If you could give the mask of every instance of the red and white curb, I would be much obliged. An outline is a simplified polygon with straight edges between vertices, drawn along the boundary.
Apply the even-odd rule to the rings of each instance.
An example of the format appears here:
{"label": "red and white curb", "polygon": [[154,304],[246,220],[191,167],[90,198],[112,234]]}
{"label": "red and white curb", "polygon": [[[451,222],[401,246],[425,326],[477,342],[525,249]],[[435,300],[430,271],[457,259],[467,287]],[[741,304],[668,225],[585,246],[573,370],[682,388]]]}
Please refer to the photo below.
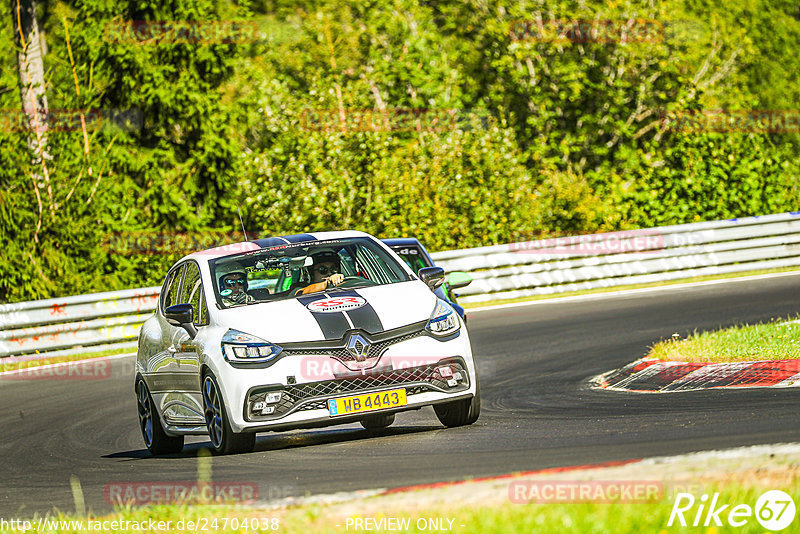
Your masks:
{"label": "red and white curb", "polygon": [[428,489],[433,489],[470,483],[503,480],[528,476],[548,475],[552,474],[623,466],[643,461],[641,458],[618,461],[611,461],[602,463],[560,467],[548,468],[537,470],[468,479],[452,481],[422,484],[386,489],[383,490],[378,494],[383,495]]}
{"label": "red and white curb", "polygon": [[[581,465],[549,468],[483,477],[434,483],[420,484],[394,488],[384,488],[295,497],[258,502],[255,506],[261,509],[279,509],[307,505],[332,505],[351,502],[361,504],[368,498],[382,497],[424,490],[437,491],[468,484],[476,484],[470,491],[482,491],[480,483],[521,480],[534,477],[551,480],[564,475],[571,477],[565,480],[627,480],[644,476],[660,481],[667,473],[689,469],[694,473],[699,469],[708,469],[717,461],[733,463],[719,465],[715,470],[730,473],[732,469],[741,469],[741,464],[735,462],[751,460],[754,465],[763,466],[769,464],[778,465],[776,457],[787,457],[787,461],[793,461],[800,452],[800,443],[777,443],[771,444],[709,450],[668,456],[659,456]],[[436,493],[438,500],[449,494]],[[418,508],[418,499],[414,501],[414,509]],[[628,467],[634,471],[619,471]],[[502,495],[507,495],[506,489],[501,489]]]}
{"label": "red and white curb", "polygon": [[367,498],[425,490],[439,489],[473,483],[488,482],[531,476],[539,476],[608,468],[620,467],[643,462],[643,458],[635,458],[626,460],[570,466],[547,468],[537,470],[516,472],[507,474],[440,482],[429,483],[390,488],[384,488],[335,493],[301,497],[291,497],[258,503],[259,506],[273,509],[310,504],[327,505],[360,500]]}
{"label": "red and white curb", "polygon": [[800,359],[716,363],[704,362],[684,362],[664,361],[652,358],[642,358],[622,368],[595,377],[591,382],[593,387],[608,390],[658,393],[665,392],[690,391],[704,389],[765,387],[800,387]]}

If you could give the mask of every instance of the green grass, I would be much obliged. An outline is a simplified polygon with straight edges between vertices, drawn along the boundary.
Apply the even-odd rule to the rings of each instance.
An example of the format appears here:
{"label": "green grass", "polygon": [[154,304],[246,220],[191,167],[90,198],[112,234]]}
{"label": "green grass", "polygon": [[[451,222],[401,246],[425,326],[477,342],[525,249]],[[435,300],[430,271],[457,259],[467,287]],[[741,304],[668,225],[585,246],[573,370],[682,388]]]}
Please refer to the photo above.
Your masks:
{"label": "green grass", "polygon": [[676,338],[656,343],[647,356],[663,360],[699,362],[720,362],[795,359],[800,358],[800,322],[788,322],[799,320],[796,318],[752,325],[743,325],[719,331],[696,333],[685,339]]}
{"label": "green grass", "polygon": [[[117,525],[116,532],[149,532],[145,529],[137,530],[131,523],[152,520],[171,522],[171,526],[158,532],[185,532],[194,530],[185,526],[188,521],[205,523],[207,532],[254,532],[254,528],[241,528],[245,519],[250,527],[258,520],[261,532],[302,533],[340,533],[356,531],[351,522],[348,530],[348,519],[383,518],[409,519],[410,528],[401,532],[431,532],[416,525],[418,520],[428,518],[452,519],[452,532],[461,534],[577,532],[581,533],[698,532],[709,534],[727,532],[745,533],[765,531],[752,516],[746,524],[740,528],[726,525],[727,513],[734,505],[745,504],[754,508],[759,496],[767,489],[781,489],[798,500],[800,496],[800,480],[794,477],[788,487],[770,488],[735,483],[722,485],[718,483],[705,484],[702,491],[710,496],[719,491],[718,505],[731,504],[720,516],[723,527],[690,527],[698,506],[683,514],[690,526],[683,528],[675,525],[667,527],[674,501],[674,495],[666,495],[659,501],[645,504],[627,503],[515,504],[508,501],[495,506],[469,506],[447,505],[412,507],[413,512],[384,510],[378,503],[381,497],[365,499],[359,502],[361,509],[374,511],[352,515],[333,512],[327,505],[307,505],[278,510],[256,510],[243,507],[218,505],[163,505],[121,510],[93,520],[130,522]],[[84,517],[84,528],[50,526],[47,532],[58,533],[88,532]],[[81,519],[60,514],[55,520],[68,521]],[[184,528],[177,528],[182,519]]]}
{"label": "green grass", "polygon": [[758,270],[735,273],[695,277],[643,284],[633,284],[602,288],[566,292],[508,299],[501,299],[483,302],[466,303],[462,304],[465,309],[506,304],[535,301],[581,295],[606,293],[626,290],[657,287],[688,283],[745,277],[768,274],[799,271],[797,267],[786,267],[788,268]]}

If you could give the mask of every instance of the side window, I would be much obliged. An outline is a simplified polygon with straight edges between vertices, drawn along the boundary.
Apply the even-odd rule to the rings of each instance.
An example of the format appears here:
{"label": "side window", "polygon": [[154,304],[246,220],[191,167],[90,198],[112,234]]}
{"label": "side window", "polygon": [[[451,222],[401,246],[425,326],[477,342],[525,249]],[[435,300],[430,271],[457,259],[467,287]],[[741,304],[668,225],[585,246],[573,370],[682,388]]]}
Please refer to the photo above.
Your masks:
{"label": "side window", "polygon": [[352,257],[350,249],[345,248],[338,252],[340,259],[340,263],[341,273],[345,276],[356,276],[358,272],[355,262],[355,258]]}
{"label": "side window", "polygon": [[194,261],[187,262],[186,272],[184,278],[183,288],[181,292],[181,303],[188,303],[192,305],[194,313],[193,320],[193,324],[202,324],[201,315],[201,310],[204,305],[201,298],[203,291],[199,267]]}
{"label": "side window", "polygon": [[201,326],[208,325],[209,322],[208,317],[208,312],[205,295],[201,289],[200,293],[199,314],[198,320],[196,323],[197,326]]}
{"label": "side window", "polygon": [[[387,284],[397,280],[395,272],[388,272],[389,266],[379,258],[373,250],[364,246],[359,246],[356,251],[356,258],[358,262],[364,269],[366,273],[370,275],[369,278],[380,283]],[[394,278],[390,275],[395,275]],[[390,279],[395,278],[395,280]]]}
{"label": "side window", "polygon": [[183,273],[185,269],[185,266],[180,266],[169,274],[164,286],[162,289],[162,298],[161,303],[162,304],[162,314],[166,308],[172,305],[180,303],[178,297],[178,292],[180,288]]}

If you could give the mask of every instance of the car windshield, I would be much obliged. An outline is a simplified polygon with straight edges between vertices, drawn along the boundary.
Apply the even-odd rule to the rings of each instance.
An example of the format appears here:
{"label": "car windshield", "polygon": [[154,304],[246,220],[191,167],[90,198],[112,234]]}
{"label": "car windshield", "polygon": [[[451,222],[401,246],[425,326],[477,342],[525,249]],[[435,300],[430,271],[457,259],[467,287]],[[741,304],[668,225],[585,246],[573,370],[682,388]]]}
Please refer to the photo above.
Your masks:
{"label": "car windshield", "polygon": [[357,237],[282,245],[211,260],[210,264],[217,303],[223,308],[288,299],[323,290],[327,293],[406,281],[412,279],[398,262],[379,245],[369,238]]}

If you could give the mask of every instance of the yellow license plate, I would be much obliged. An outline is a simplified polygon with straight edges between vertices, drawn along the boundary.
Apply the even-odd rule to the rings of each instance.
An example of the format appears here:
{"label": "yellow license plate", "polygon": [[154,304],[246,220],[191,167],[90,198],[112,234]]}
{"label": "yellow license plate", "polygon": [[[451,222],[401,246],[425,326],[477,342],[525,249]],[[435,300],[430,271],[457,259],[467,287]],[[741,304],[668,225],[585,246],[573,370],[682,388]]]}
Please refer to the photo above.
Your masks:
{"label": "yellow license plate", "polygon": [[377,410],[401,406],[405,406],[407,402],[405,389],[397,389],[393,390],[347,397],[332,399],[327,400],[330,413],[332,417]]}

